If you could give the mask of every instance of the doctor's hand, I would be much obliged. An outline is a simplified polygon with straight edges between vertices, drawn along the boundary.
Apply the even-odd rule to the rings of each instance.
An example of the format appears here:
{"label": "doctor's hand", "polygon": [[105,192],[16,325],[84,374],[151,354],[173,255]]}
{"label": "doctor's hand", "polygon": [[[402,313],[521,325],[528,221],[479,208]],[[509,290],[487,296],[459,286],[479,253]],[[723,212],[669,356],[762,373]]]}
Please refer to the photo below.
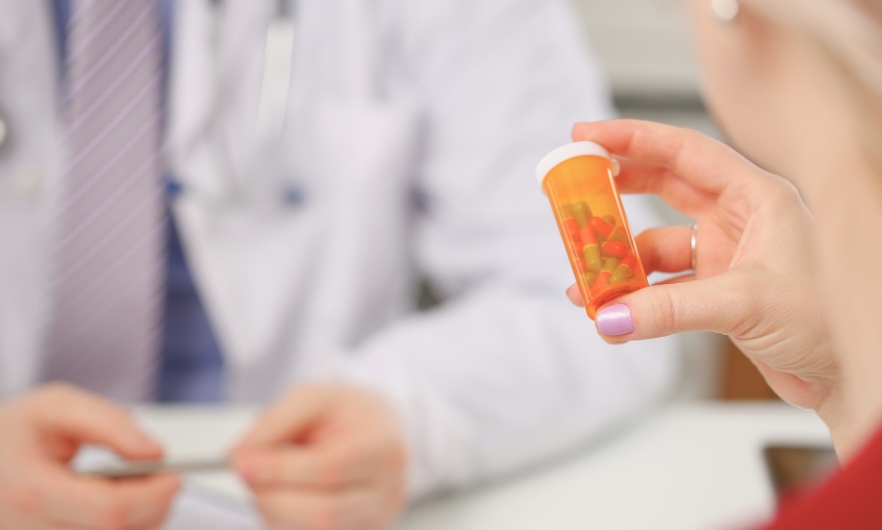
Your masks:
{"label": "doctor's hand", "polygon": [[313,384],[296,387],[266,411],[257,424],[233,452],[234,467],[253,490],[258,507],[271,529],[341,529],[378,530],[390,528],[402,510],[405,498],[405,444],[401,426],[393,410],[381,397],[368,391],[336,384]]}
{"label": "doctor's hand", "polygon": [[113,481],[106,479],[78,477],[67,466],[82,443],[88,443],[104,446],[129,459],[156,459],[162,456],[162,448],[142,433],[124,410],[109,402],[66,385],[52,384],[38,389],[20,398],[0,404],[0,528],[20,530],[65,529],[160,529],[179,484],[179,478],[171,475],[159,475],[147,478]]}
{"label": "doctor's hand", "polygon": [[[814,220],[793,186],[783,179],[760,169],[730,148],[693,131],[647,122],[616,120],[574,126],[573,140],[590,140],[605,146],[622,163],[617,185],[624,193],[652,193],[697,222],[697,270],[692,274],[618,298],[597,313],[596,328],[607,342],[616,343],[665,336],[684,331],[703,330],[727,334],[763,374],[768,383],[782,398],[798,406],[815,409],[829,424],[843,420],[840,373],[811,267]],[[691,227],[668,227],[649,230],[635,239],[646,271],[685,272],[692,268]],[[582,303],[577,289],[567,291],[574,303]]]}

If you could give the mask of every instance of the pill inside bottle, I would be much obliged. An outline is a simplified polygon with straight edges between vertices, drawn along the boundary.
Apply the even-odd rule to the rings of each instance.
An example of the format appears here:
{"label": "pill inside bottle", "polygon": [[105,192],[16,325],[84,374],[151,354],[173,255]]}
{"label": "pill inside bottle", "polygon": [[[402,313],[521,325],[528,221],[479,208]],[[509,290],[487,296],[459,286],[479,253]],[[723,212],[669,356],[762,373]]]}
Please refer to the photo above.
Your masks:
{"label": "pill inside bottle", "polygon": [[537,179],[550,201],[588,316],[593,320],[598,309],[617,297],[648,286],[646,275],[640,259],[614,179],[612,159],[606,149],[594,142],[578,142],[556,149],[543,159],[537,169]]}

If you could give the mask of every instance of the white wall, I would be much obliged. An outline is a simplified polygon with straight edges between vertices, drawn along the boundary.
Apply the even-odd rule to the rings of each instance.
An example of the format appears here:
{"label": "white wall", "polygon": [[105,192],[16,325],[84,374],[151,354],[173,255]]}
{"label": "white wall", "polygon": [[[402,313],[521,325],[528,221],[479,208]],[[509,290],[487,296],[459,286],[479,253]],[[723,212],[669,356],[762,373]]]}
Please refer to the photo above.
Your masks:
{"label": "white wall", "polygon": [[698,96],[698,75],[693,54],[689,22],[684,0],[574,0],[595,49],[602,59],[615,91],[618,95],[655,97],[672,96],[677,98]]}

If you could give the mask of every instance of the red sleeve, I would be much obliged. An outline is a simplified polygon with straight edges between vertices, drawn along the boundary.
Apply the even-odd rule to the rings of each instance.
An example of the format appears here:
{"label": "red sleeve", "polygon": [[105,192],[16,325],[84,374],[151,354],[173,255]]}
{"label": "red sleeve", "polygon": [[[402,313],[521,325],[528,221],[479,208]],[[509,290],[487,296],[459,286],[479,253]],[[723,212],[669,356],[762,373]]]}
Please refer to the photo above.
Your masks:
{"label": "red sleeve", "polygon": [[810,495],[795,502],[786,504],[780,511],[773,522],[763,530],[781,530],[882,529],[882,429],[874,435],[870,443],[843,469]]}

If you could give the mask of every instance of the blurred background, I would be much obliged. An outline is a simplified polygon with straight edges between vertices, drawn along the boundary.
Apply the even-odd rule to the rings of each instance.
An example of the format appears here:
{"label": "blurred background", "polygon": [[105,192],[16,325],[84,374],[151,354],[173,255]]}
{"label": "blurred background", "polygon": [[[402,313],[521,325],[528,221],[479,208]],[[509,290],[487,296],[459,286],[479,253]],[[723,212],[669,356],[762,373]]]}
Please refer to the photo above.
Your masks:
{"label": "blurred background", "polygon": [[[590,44],[610,82],[616,106],[623,117],[651,120],[691,128],[718,139],[723,139],[702,103],[699,76],[690,33],[686,0],[571,0]],[[683,380],[676,399],[776,399],[774,394],[750,362],[743,357],[726,338],[706,333],[694,333],[682,337],[684,360]],[[671,209],[658,199],[654,205],[669,224],[691,224],[690,220]]]}

